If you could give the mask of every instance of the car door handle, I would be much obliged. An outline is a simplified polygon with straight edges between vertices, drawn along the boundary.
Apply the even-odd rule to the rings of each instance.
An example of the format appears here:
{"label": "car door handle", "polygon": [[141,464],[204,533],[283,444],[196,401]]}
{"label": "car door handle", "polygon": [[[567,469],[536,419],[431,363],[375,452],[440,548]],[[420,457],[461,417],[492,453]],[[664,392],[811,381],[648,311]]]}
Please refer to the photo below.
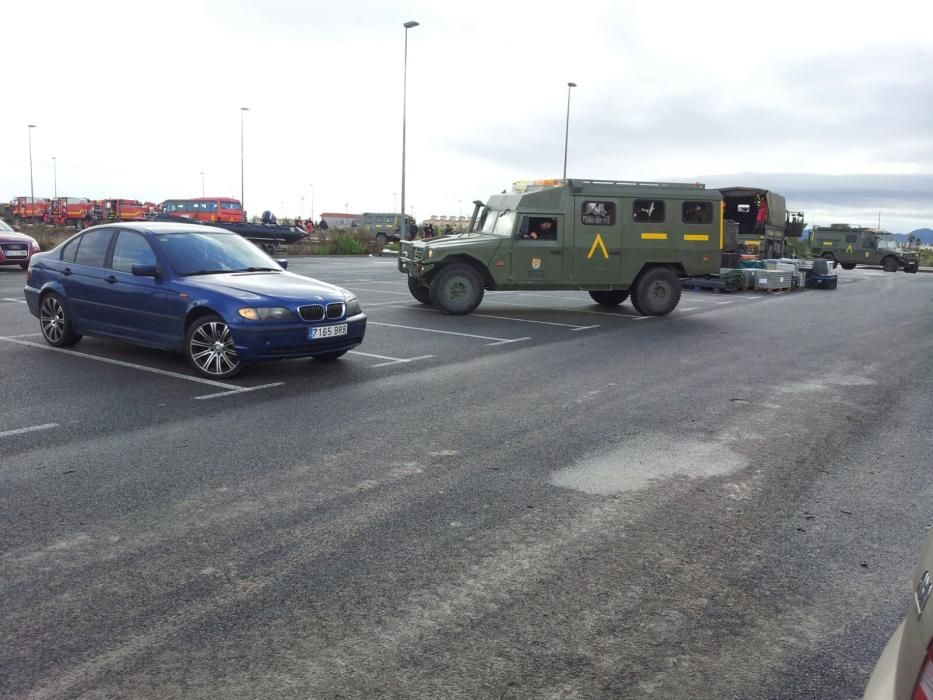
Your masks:
{"label": "car door handle", "polygon": [[107,283],[112,284],[116,283],[118,281],[116,277],[113,275],[111,275],[107,277],[106,276],[105,280]]}
{"label": "car door handle", "polygon": [[550,250],[550,253],[554,255],[560,255],[562,254],[562,250],[560,249],[554,249]]}
{"label": "car door handle", "polygon": [[70,276],[72,274],[72,270],[71,269],[66,267],[62,272],[62,274],[66,276]]}
{"label": "car door handle", "polygon": [[608,252],[609,255],[618,255],[622,252],[621,251],[620,249],[610,249]]}

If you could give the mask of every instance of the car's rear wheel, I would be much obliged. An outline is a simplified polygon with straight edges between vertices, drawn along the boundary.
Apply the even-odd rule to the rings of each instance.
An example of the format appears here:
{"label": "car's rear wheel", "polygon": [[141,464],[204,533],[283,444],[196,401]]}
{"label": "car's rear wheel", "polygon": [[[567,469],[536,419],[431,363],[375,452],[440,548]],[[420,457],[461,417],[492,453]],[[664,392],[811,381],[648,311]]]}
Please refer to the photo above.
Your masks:
{"label": "car's rear wheel", "polygon": [[433,279],[430,288],[430,302],[443,313],[453,315],[465,315],[471,313],[481,302],[484,294],[484,290],[481,277],[474,268],[466,264],[457,263],[446,266],[439,271]]}
{"label": "car's rear wheel", "polygon": [[408,278],[408,288],[413,297],[419,302],[426,305],[430,305],[431,303],[429,288],[425,286],[417,279],[410,276]]}
{"label": "car's rear wheel", "polygon": [[81,340],[82,336],[74,332],[68,312],[61,297],[54,293],[47,293],[40,301],[40,312],[39,316],[41,332],[48,345],[61,348],[74,346]]}
{"label": "car's rear wheel", "polygon": [[319,361],[323,361],[327,362],[336,360],[346,354],[349,350],[340,350],[312,355],[313,359]]}
{"label": "car's rear wheel", "polygon": [[857,264],[853,263],[840,263],[841,267],[845,270],[851,270],[855,268]]}
{"label": "car's rear wheel", "polygon": [[185,351],[189,361],[200,374],[213,379],[220,379],[232,377],[240,372],[243,366],[236,352],[233,336],[229,328],[220,316],[210,315],[199,318],[191,324],[186,335]]}
{"label": "car's rear wheel", "polygon": [[627,291],[611,290],[593,290],[588,293],[596,303],[606,306],[617,306],[621,304],[628,298],[629,294]]}
{"label": "car's rear wheel", "polygon": [[681,285],[679,279],[671,269],[664,267],[657,267],[648,270],[640,275],[632,291],[632,304],[639,313],[644,316],[660,316],[669,314],[678,305],[681,295]]}
{"label": "car's rear wheel", "polygon": [[893,256],[889,256],[884,258],[882,262],[882,266],[885,272],[897,272],[899,266],[897,261]]}

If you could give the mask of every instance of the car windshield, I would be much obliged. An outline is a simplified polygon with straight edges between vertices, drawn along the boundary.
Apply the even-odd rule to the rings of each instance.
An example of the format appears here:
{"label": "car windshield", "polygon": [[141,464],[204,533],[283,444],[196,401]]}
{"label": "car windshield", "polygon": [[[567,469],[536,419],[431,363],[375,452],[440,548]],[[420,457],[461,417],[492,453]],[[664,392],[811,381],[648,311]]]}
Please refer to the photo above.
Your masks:
{"label": "car windshield", "polygon": [[507,210],[502,212],[490,210],[486,210],[483,221],[481,231],[489,234],[509,237],[514,229],[515,217],[515,212]]}
{"label": "car windshield", "polygon": [[1,219],[0,220],[0,231],[7,232],[13,232],[13,230],[10,226],[6,224],[6,222]]}
{"label": "car windshield", "polygon": [[256,246],[237,234],[213,232],[192,232],[178,233],[158,233],[156,237],[176,273],[182,276],[212,274],[232,272],[279,271],[283,270],[277,263]]}

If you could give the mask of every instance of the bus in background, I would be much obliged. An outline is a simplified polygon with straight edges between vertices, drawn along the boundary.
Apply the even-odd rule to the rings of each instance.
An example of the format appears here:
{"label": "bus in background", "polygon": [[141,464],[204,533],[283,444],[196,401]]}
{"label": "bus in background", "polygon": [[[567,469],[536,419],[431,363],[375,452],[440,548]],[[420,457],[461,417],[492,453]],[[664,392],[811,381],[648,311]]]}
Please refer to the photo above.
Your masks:
{"label": "bus in background", "polygon": [[204,198],[167,200],[161,204],[161,213],[166,215],[191,219],[208,223],[238,223],[243,221],[243,211],[240,201],[232,198],[214,197],[210,198]]}

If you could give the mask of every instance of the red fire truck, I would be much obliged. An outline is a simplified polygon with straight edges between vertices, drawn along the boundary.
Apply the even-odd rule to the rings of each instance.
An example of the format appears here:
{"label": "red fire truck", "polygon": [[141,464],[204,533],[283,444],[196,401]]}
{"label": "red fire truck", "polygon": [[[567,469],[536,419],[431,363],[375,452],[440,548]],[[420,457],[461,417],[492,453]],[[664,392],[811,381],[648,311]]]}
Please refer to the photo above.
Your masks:
{"label": "red fire truck", "polygon": [[49,208],[49,200],[42,198],[34,198],[27,196],[14,197],[11,203],[12,214],[14,219],[14,223],[18,223],[28,221],[41,221],[46,214]]}
{"label": "red fire truck", "polygon": [[106,199],[101,201],[101,217],[102,221],[138,221],[146,218],[144,205],[137,200],[121,199]]}
{"label": "red fire truck", "polygon": [[50,206],[43,221],[48,224],[59,226],[73,226],[77,228],[81,228],[92,225],[100,219],[100,208],[98,204],[86,198],[72,197],[60,197],[51,201]]}

